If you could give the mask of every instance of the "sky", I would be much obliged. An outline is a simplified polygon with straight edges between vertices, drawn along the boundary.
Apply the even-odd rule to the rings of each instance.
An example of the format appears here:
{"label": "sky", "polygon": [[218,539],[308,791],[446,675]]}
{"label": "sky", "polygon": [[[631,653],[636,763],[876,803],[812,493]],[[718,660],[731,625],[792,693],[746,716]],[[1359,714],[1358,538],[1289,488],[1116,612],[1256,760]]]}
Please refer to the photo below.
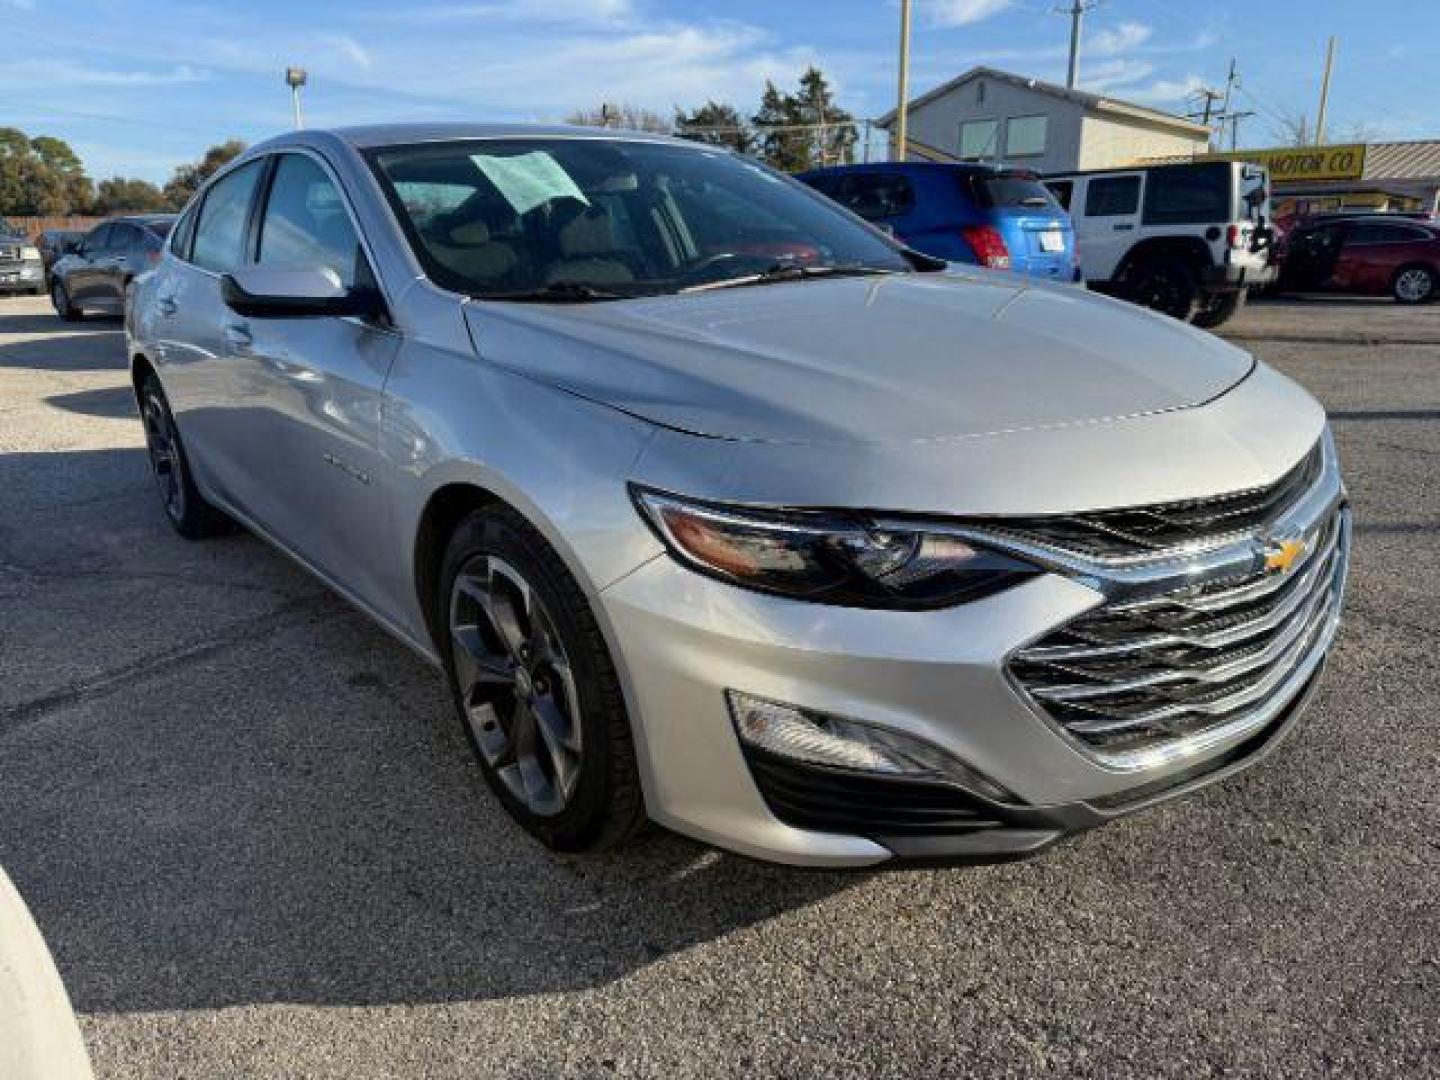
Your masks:
{"label": "sky", "polygon": [[[705,3],[670,0],[214,0],[0,0],[0,33],[8,47],[1,124],[64,138],[77,148],[93,178],[124,174],[162,182],[175,166],[230,136],[255,142],[292,125],[283,67],[300,63],[311,73],[304,100],[306,125],[445,119],[557,121],[573,110],[612,100],[668,112],[714,98],[752,112],[768,78],[787,88],[812,63],[832,78],[840,105],[859,117],[877,117],[894,105],[899,0],[739,0]],[[1315,115],[1326,36],[1340,37],[1330,107],[1335,137],[1440,138],[1440,0],[1103,0],[1087,19],[1080,77],[1085,88],[1179,112],[1194,108],[1186,99],[1199,85],[1222,86],[1232,56],[1241,74],[1237,102],[1256,113],[1241,124],[1241,145],[1272,145],[1286,116]],[[1054,13],[1058,0],[915,0],[911,91],[916,95],[978,63],[1063,82],[1070,21]]]}

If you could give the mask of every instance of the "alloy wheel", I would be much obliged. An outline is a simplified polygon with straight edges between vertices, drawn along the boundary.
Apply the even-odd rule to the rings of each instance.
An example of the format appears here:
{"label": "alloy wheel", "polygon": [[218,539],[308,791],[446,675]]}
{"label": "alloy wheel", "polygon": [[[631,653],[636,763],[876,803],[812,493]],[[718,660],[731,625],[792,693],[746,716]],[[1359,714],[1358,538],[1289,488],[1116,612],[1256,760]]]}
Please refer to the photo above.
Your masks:
{"label": "alloy wheel", "polygon": [[175,521],[181,521],[185,514],[185,494],[178,448],[178,442],[169,413],[161,399],[152,392],[144,397],[143,420],[150,461],[167,514]]}
{"label": "alloy wheel", "polygon": [[455,674],[464,715],[483,757],[510,792],[537,816],[555,816],[567,807],[580,778],[582,748],[579,703],[572,669],[549,612],[524,577],[512,565],[494,556],[478,555],[463,565],[452,586],[449,620]]}
{"label": "alloy wheel", "polygon": [[1434,283],[1429,272],[1420,268],[1413,268],[1402,272],[1396,280],[1395,289],[1397,296],[1404,301],[1416,303],[1426,300],[1434,290]]}

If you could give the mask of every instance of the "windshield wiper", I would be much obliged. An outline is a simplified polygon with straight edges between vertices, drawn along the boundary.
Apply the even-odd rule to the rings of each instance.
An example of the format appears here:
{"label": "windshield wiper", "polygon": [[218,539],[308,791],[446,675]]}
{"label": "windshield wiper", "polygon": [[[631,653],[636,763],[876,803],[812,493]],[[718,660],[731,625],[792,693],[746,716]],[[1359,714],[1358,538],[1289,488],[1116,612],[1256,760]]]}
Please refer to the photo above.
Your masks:
{"label": "windshield wiper", "polygon": [[791,263],[777,263],[763,271],[682,288],[677,292],[690,293],[727,288],[762,285],[802,280],[818,277],[873,276],[900,273],[905,271],[855,264],[840,264],[828,266],[804,266]]}
{"label": "windshield wiper", "polygon": [[565,303],[620,300],[634,298],[638,294],[617,292],[599,288],[579,282],[562,280],[551,283],[536,289],[481,294],[480,298],[486,300]]}

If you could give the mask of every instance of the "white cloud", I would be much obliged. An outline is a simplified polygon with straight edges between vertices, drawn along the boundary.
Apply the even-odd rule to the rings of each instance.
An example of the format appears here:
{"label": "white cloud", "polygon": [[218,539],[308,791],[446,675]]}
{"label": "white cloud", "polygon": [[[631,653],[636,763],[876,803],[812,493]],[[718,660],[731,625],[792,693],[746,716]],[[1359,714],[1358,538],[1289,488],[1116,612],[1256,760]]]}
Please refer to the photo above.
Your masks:
{"label": "white cloud", "polygon": [[1091,55],[1104,56],[1121,55],[1135,50],[1147,43],[1153,35],[1153,28],[1144,24],[1132,21],[1123,22],[1112,28],[1105,28],[1084,37],[1083,50]]}
{"label": "white cloud", "polygon": [[955,27],[973,24],[992,17],[1012,7],[1014,0],[921,0],[921,11],[931,25],[946,27]]}
{"label": "white cloud", "polygon": [[620,22],[630,18],[634,13],[633,0],[484,0],[484,2],[403,6],[381,13],[372,13],[378,18],[411,22],[432,22],[470,20],[482,20],[536,23],[603,24]]}
{"label": "white cloud", "polygon": [[204,82],[212,77],[208,71],[184,64],[161,70],[123,70],[89,67],[66,60],[53,60],[37,58],[26,58],[15,61],[8,65],[9,76],[31,81],[42,81],[48,85],[79,86],[137,87]]}
{"label": "white cloud", "polygon": [[361,68],[368,70],[373,67],[373,61],[368,51],[354,38],[348,35],[336,35],[329,40],[331,44],[337,52]]}

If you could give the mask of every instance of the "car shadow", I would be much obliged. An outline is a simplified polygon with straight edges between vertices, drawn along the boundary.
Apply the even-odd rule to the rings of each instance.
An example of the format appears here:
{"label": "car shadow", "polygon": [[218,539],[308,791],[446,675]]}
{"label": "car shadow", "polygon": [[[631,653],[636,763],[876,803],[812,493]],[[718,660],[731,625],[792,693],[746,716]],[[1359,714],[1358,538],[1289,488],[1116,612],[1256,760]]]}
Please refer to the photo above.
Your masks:
{"label": "car shadow", "polygon": [[0,340],[9,335],[39,335],[30,340],[6,340],[0,346],[0,368],[26,368],[51,371],[73,371],[123,369],[126,365],[123,330],[120,322],[89,317],[82,322],[64,322],[52,313],[26,314],[0,313]]}
{"label": "car shadow", "polygon": [[114,387],[74,392],[49,396],[43,399],[46,404],[56,408],[89,416],[124,419],[138,416],[135,394],[128,387]]}
{"label": "car shadow", "polygon": [[820,901],[863,880],[860,875],[773,867],[719,852],[656,829],[616,854],[565,858],[547,853],[508,818],[480,778],[437,672],[261,542],[242,534],[200,544],[183,542],[164,525],[141,449],[0,455],[0,490],[15,513],[0,519],[0,656],[23,689],[0,689],[0,859],[29,901],[80,1012],[194,1009],[270,1001],[344,1005],[470,1000],[569,991],[611,983],[685,950]]}

